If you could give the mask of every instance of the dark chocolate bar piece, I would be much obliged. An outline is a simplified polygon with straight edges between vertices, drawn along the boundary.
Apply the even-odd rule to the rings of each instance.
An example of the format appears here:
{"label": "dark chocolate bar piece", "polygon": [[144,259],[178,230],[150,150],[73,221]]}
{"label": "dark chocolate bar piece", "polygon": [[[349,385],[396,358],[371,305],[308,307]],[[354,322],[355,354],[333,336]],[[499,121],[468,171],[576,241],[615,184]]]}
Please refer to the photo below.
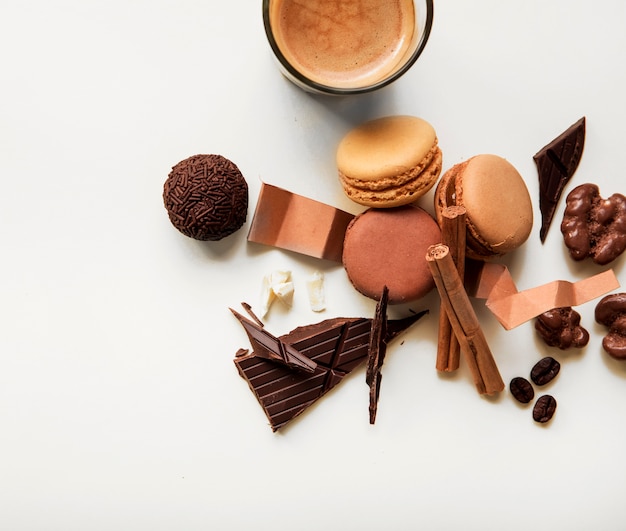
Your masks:
{"label": "dark chocolate bar piece", "polygon": [[[292,368],[276,355],[270,356],[265,353],[258,355],[256,351],[239,351],[234,362],[240,374],[247,382],[265,412],[273,431],[280,429],[340,382],[343,378],[368,358],[372,319],[360,318],[333,318],[316,324],[299,327],[287,334],[276,338],[278,342],[289,347],[291,352],[296,352],[316,364],[312,372]],[[427,312],[422,312],[400,320],[390,321],[385,338],[387,343],[422,317]],[[250,321],[239,319],[243,324],[258,326]],[[253,343],[253,349],[258,348],[258,343]]]}
{"label": "dark chocolate bar piece", "polygon": [[539,151],[533,158],[537,167],[539,180],[540,202],[540,209],[542,216],[542,223],[540,231],[540,240],[544,242],[562,192],[576,170],[581,159],[584,147],[586,124],[584,116],[565,131]]}

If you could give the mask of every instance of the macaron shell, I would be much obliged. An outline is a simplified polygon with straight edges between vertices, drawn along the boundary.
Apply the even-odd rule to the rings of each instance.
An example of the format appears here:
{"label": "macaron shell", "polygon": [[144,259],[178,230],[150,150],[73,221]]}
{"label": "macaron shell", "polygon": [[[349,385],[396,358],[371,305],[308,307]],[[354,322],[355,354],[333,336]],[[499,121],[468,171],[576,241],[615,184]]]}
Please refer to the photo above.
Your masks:
{"label": "macaron shell", "polygon": [[437,141],[435,131],[431,124],[418,117],[400,115],[385,117],[369,121],[351,130],[341,141],[337,149],[336,159],[339,171],[350,178],[365,181],[376,181],[406,173],[419,164],[428,154]]}
{"label": "macaron shell", "polygon": [[486,154],[471,158],[463,170],[457,177],[455,182],[456,196],[456,203],[464,206],[467,210],[468,244],[473,240],[484,249],[473,247],[479,257],[503,255],[517,248],[527,240],[531,232],[533,220],[532,202],[527,188],[522,177],[512,164],[499,156]]}
{"label": "macaron shell", "polygon": [[347,196],[354,201],[365,206],[371,207],[386,208],[400,206],[414,202],[429,191],[436,183],[442,168],[442,152],[436,144],[431,151],[421,163],[407,172],[394,177],[390,177],[374,181],[361,181],[352,179],[340,172],[339,175],[341,183]]}
{"label": "macaron shell", "polygon": [[369,209],[355,217],[346,230],[343,252],[343,264],[349,279],[357,291],[374,300],[378,300],[385,285],[389,288],[389,304],[396,304],[414,301],[428,294],[434,287],[434,282],[425,258],[428,247],[441,241],[441,232],[435,220],[425,211],[417,206],[407,205],[390,209]]}

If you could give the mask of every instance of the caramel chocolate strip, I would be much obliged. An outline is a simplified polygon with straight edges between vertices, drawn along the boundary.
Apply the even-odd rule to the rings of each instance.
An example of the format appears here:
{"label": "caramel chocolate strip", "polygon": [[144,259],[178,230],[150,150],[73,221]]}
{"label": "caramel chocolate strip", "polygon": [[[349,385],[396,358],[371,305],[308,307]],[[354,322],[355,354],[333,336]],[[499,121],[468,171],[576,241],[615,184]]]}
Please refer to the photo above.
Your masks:
{"label": "caramel chocolate strip", "polygon": [[542,243],[544,242],[559,200],[566,185],[573,175],[579,165],[583,151],[585,139],[586,121],[584,116],[533,156],[538,171],[540,200],[540,210],[542,214],[542,224],[540,230],[540,238]]}
{"label": "caramel chocolate strip", "polygon": [[619,288],[620,284],[612,269],[575,282],[560,280],[555,281],[500,298],[489,297],[486,302],[486,306],[496,317],[505,329],[509,330],[553,308],[578,306]]}
{"label": "caramel chocolate strip", "polygon": [[248,241],[268,245],[314,257],[337,262],[342,262],[343,242],[346,228],[355,215],[316,201],[263,182],[248,236]]}
{"label": "caramel chocolate strip", "polygon": [[486,300],[486,305],[504,328],[510,330],[554,308],[578,306],[601,296],[620,287],[620,283],[612,269],[575,282],[557,280],[526,290],[518,291],[507,267],[501,264],[475,261],[467,261],[465,288],[470,296]]}
{"label": "caramel chocolate strip", "polygon": [[[276,339],[316,364],[313,372],[294,369],[272,357],[242,350],[238,351],[234,362],[241,376],[245,379],[264,411],[274,432],[278,430],[300,414],[340,382],[348,374],[366,360],[368,356],[372,323],[372,319],[360,318],[333,318],[316,324],[299,327],[287,334]],[[386,344],[421,318],[427,312],[422,312],[402,319],[389,321],[385,337]]]}
{"label": "caramel chocolate strip", "polygon": [[480,394],[491,395],[504,390],[504,384],[494,359],[480,325],[447,246],[440,244],[429,247],[426,257],[427,262],[432,274],[444,308],[447,314],[467,364],[472,374],[476,388]]}

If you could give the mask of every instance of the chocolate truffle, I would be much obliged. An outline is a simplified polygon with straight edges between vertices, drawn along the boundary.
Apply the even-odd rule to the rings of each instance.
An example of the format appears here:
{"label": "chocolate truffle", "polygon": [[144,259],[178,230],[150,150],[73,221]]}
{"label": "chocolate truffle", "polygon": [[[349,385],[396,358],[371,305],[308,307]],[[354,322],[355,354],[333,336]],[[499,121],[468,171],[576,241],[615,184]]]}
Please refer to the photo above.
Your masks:
{"label": "chocolate truffle", "polygon": [[238,167],[230,160],[220,155],[211,154],[205,155],[200,154],[190,157],[180,162],[173,167],[164,185],[163,198],[170,220],[176,229],[185,235],[195,239],[217,241],[237,231],[246,222],[248,203],[248,186]]}

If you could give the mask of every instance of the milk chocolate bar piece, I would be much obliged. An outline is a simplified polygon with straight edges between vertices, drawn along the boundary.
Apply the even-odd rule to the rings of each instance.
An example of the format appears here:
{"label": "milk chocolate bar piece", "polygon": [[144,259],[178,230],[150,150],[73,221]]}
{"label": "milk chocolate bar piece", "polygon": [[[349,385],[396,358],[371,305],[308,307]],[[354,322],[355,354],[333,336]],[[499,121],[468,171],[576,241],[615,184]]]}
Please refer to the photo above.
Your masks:
{"label": "milk chocolate bar piece", "polygon": [[268,245],[314,257],[338,262],[342,261],[343,242],[346,229],[354,215],[323,203],[293,193],[275,186],[263,183],[261,189],[248,236],[248,241]]}
{"label": "milk chocolate bar piece", "polygon": [[[372,320],[364,318],[333,318],[316,324],[299,327],[276,339],[315,363],[315,369],[311,372],[295,370],[282,362],[276,361],[275,357],[259,356],[256,351],[239,351],[234,362],[240,374],[247,382],[265,412],[273,431],[278,430],[302,412],[340,382],[348,374],[366,360],[368,354]],[[390,321],[385,338],[387,343],[422,317],[427,312],[422,312],[400,320]]]}
{"label": "milk chocolate bar piece", "polygon": [[562,192],[568,182],[576,170],[581,159],[584,146],[586,125],[584,116],[542,149],[533,157],[538,171],[540,195],[540,208],[542,215],[542,223],[540,231],[540,240],[544,242]]}

